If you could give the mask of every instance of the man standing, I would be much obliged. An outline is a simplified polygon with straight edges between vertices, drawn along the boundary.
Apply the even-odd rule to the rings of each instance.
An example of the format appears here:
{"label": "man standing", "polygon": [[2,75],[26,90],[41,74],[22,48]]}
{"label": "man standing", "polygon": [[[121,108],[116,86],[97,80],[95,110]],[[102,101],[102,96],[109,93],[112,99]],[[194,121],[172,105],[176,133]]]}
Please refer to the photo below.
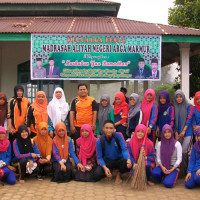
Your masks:
{"label": "man standing", "polygon": [[151,60],[152,73],[151,74],[152,79],[159,79],[159,70],[157,69],[158,67],[158,59],[154,58]]}
{"label": "man standing", "polygon": [[86,84],[82,83],[78,85],[78,97],[73,100],[71,104],[70,117],[70,130],[72,135],[71,136],[74,140],[75,146],[76,144],[76,138],[77,140],[80,136],[80,129],[83,124],[88,124],[92,127],[93,131],[96,130],[97,111],[98,109],[96,101],[92,97],[88,96],[88,89]]}
{"label": "man standing", "polygon": [[51,58],[49,58],[49,65],[51,65],[47,68],[46,72],[47,78],[60,78],[60,68],[55,66],[54,65],[54,60],[51,56]]}
{"label": "man standing", "polygon": [[120,133],[115,133],[115,129],[114,122],[110,120],[105,120],[103,128],[104,134],[97,140],[96,144],[97,154],[97,158],[100,165],[103,169],[102,172],[102,176],[106,176],[107,178],[111,180],[112,178],[112,174],[110,170],[113,169],[118,169],[115,182],[117,183],[121,183],[122,182],[121,175],[122,173],[127,172],[128,172],[132,165],[130,157],[126,147],[125,141],[122,134]]}
{"label": "man standing", "polygon": [[145,67],[145,62],[143,58],[139,58],[138,63],[139,68],[134,69],[132,76],[132,78],[137,79],[145,79],[149,78],[150,75],[151,77],[151,71],[146,65]]}
{"label": "man standing", "polygon": [[33,78],[46,78],[46,70],[43,66],[42,68],[42,58],[37,58],[36,60],[36,64],[37,66],[33,68]]}

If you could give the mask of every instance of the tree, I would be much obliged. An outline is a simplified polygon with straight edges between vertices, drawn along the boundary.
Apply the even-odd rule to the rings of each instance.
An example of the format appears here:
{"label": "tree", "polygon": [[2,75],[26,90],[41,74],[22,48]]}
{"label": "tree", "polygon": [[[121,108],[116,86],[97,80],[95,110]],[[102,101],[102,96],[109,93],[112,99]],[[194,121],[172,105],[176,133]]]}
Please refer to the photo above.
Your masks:
{"label": "tree", "polygon": [[[200,1],[198,0],[175,0],[174,4],[174,8],[169,8],[169,14],[168,21],[170,25],[175,25],[184,27],[195,28],[200,29]],[[196,91],[198,91],[200,87],[200,72],[199,68],[200,64],[200,55],[198,55],[190,57],[190,74],[191,72],[190,81],[190,97],[193,97]]]}

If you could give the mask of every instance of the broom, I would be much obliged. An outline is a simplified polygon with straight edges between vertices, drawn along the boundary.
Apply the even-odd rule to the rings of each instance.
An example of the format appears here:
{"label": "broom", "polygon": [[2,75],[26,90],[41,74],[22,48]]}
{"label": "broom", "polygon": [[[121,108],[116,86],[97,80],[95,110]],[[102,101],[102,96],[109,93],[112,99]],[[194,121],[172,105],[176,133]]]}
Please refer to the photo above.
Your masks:
{"label": "broom", "polygon": [[[145,143],[145,139],[144,139],[141,150],[139,156],[137,163],[137,167],[134,171],[133,177],[131,183],[131,188],[138,190],[145,190],[147,187],[146,169],[145,162],[145,157],[143,155],[142,148],[144,151]],[[147,128],[148,126],[148,121],[147,123]],[[146,132],[145,134],[147,134],[147,129]]]}

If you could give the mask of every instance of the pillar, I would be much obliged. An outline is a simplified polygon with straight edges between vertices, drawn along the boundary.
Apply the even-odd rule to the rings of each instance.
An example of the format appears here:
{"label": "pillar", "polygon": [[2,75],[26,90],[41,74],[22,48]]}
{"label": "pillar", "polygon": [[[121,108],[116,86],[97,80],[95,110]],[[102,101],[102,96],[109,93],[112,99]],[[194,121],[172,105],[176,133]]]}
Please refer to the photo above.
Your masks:
{"label": "pillar", "polygon": [[145,92],[148,88],[148,81],[143,81],[143,93],[145,93]]}
{"label": "pillar", "polygon": [[129,81],[127,79],[126,83],[127,95],[125,96],[129,96],[130,95],[129,88]]}
{"label": "pillar", "polygon": [[138,94],[138,81],[134,81],[134,93]]}
{"label": "pillar", "polygon": [[190,49],[190,43],[179,43],[180,56],[181,72],[181,89],[184,93],[187,100],[189,100],[190,90],[189,73],[189,59],[190,55],[189,57]]}

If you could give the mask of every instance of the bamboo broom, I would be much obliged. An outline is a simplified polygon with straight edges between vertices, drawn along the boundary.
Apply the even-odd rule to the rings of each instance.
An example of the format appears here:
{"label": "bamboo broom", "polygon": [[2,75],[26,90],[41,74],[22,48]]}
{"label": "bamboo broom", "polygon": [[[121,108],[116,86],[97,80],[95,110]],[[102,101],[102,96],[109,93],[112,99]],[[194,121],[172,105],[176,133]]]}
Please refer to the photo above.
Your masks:
{"label": "bamboo broom", "polygon": [[[137,163],[137,167],[134,171],[133,177],[131,183],[131,188],[138,190],[145,190],[147,187],[146,169],[145,162],[145,158],[143,154],[144,149],[145,145],[145,138],[143,142],[143,143],[139,156]],[[147,134],[147,130],[146,128],[146,133],[144,134]],[[147,128],[148,126],[148,121],[147,123]]]}

